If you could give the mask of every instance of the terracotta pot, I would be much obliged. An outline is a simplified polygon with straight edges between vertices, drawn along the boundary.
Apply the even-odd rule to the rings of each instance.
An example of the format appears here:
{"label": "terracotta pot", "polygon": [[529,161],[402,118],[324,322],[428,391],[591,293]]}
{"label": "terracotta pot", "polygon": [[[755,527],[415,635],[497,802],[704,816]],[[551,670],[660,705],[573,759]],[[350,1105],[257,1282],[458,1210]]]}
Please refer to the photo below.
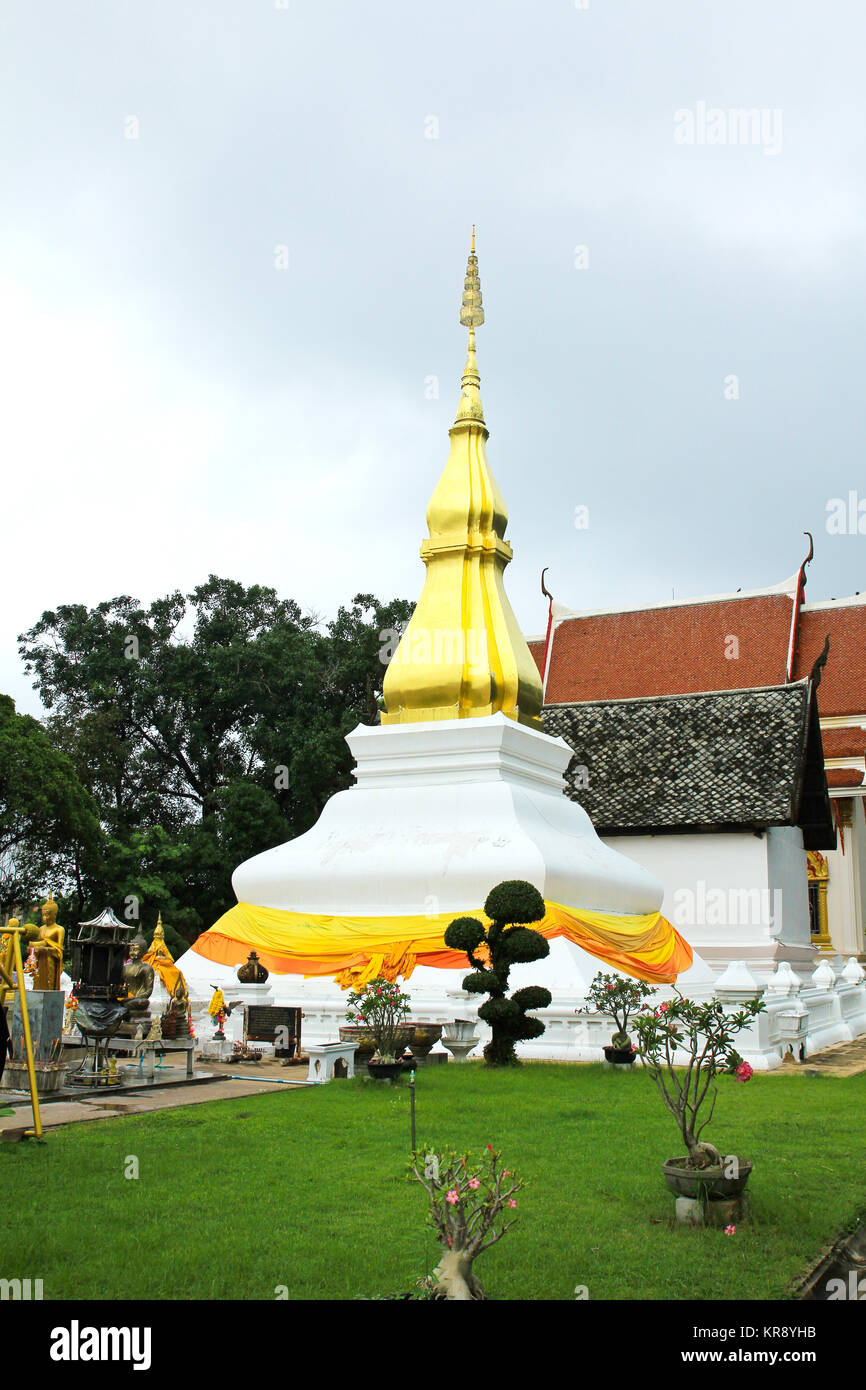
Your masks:
{"label": "terracotta pot", "polygon": [[432,1048],[442,1037],[443,1025],[420,1023],[412,1024],[413,1033],[409,1045],[416,1061],[421,1063],[425,1062]]}
{"label": "terracotta pot", "polygon": [[[358,1044],[358,1049],[356,1053],[356,1065],[368,1062],[372,1057],[376,1049],[375,1040],[371,1029],[364,1025],[346,1025],[339,1028],[340,1040],[344,1042],[354,1042]],[[396,1051],[401,1052],[412,1043],[412,1039],[416,1025],[403,1023],[399,1025],[394,1044]]]}
{"label": "terracotta pot", "polygon": [[738,1177],[725,1177],[725,1170],[728,1160],[723,1158],[722,1163],[703,1169],[688,1168],[689,1157],[677,1157],[666,1161],[663,1165],[663,1173],[668,1186],[676,1195],[702,1200],[714,1198],[731,1198],[739,1196],[745,1188],[753,1166],[749,1160],[738,1160]]}

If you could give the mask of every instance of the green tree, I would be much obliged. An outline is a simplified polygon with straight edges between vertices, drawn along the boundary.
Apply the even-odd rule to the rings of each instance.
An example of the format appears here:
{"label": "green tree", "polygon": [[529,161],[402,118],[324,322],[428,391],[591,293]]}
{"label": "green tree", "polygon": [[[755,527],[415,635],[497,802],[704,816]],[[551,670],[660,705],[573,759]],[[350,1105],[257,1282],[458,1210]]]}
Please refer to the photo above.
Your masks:
{"label": "green tree", "polygon": [[17,713],[12,698],[0,694],[0,905],[4,913],[52,887],[57,894],[71,883],[79,884],[83,864],[94,856],[100,833],[97,807],[77,776],[73,761],[55,745],[46,729],[35,718]]}
{"label": "green tree", "polygon": [[171,593],[146,607],[124,595],[95,606],[67,605],[47,613],[19,639],[21,654],[45,705],[51,738],[69,756],[98,806],[102,827],[100,850],[81,867],[82,894],[93,909],[131,897],[152,903],[156,893],[165,918],[191,939],[233,903],[230,874],[241,860],[309,829],[333,793],[351,785],[352,765],[344,735],[359,722],[376,721],[385,666],[380,656],[384,632],[406,622],[412,606],[401,599],[385,605],[369,595],[359,595],[327,625],[272,590],[212,576],[189,594]]}

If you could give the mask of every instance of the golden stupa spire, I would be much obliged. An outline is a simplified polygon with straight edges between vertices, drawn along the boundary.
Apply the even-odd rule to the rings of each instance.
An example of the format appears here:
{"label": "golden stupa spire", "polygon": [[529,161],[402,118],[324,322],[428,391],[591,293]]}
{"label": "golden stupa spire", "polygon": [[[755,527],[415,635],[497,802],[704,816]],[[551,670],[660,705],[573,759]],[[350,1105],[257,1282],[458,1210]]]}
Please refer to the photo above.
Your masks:
{"label": "golden stupa spire", "polygon": [[483,416],[474,329],[485,322],[473,229],[472,244],[466,271],[460,321],[469,331],[468,348],[448,462],[426,510],[430,538],[422,543],[421,556],[428,568],[423,592],[385,676],[383,724],[474,717],[500,712],[531,727],[540,727],[542,691],[539,673],[504,592],[503,572],[513,553],[504,538],[508,514],[485,455],[488,432]]}

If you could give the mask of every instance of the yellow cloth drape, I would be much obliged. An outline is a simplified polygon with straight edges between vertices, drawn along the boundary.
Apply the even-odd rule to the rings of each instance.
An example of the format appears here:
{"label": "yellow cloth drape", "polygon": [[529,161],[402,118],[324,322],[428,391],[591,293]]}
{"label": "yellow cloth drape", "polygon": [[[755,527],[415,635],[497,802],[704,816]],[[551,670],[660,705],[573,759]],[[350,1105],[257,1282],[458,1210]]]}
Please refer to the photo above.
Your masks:
{"label": "yellow cloth drape", "polygon": [[[252,947],[271,971],[309,976],[332,975],[344,989],[378,976],[409,978],[416,964],[454,969],[468,968],[465,954],[445,947],[444,932],[456,915],[474,915],[487,924],[488,919],[478,909],[427,916],[356,917],[302,913],[239,903],[196,941],[192,949],[206,959],[233,966],[244,961]],[[544,920],[532,926],[548,939],[563,936],[603,962],[627,974],[654,983],[672,983],[692,962],[692,950],[662,914],[624,915],[578,910],[547,900]]]}
{"label": "yellow cloth drape", "polygon": [[174,963],[171,955],[167,957],[160,952],[151,950],[144,954],[142,959],[154,969],[170,996],[175,997],[178,983],[182,983],[184,995],[187,994],[186,984],[183,974]]}

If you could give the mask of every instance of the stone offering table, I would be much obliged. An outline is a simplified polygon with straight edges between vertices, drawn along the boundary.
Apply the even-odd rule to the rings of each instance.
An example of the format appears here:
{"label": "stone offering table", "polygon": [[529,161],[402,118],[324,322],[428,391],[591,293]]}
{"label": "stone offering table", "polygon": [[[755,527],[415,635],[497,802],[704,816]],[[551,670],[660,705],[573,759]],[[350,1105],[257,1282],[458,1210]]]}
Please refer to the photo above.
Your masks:
{"label": "stone offering table", "polygon": [[345,1041],[335,1042],[308,1046],[306,1050],[309,1056],[308,1084],[324,1084],[340,1073],[334,1071],[339,1062],[344,1062],[346,1069],[344,1076],[349,1079],[355,1075],[354,1065],[357,1043]]}
{"label": "stone offering table", "polygon": [[[196,1039],[192,1038],[140,1040],[120,1037],[114,1037],[108,1040],[102,1040],[100,1046],[116,1052],[120,1051],[132,1054],[129,1058],[128,1065],[137,1064],[144,1077],[153,1077],[155,1069],[155,1055],[158,1051],[161,1056],[168,1052],[177,1051],[186,1053],[186,1076],[190,1079],[193,1075],[194,1052],[196,1045]],[[64,1039],[64,1046],[84,1046],[83,1040],[72,1041]],[[82,1077],[88,1076],[88,1072],[82,1072]]]}

